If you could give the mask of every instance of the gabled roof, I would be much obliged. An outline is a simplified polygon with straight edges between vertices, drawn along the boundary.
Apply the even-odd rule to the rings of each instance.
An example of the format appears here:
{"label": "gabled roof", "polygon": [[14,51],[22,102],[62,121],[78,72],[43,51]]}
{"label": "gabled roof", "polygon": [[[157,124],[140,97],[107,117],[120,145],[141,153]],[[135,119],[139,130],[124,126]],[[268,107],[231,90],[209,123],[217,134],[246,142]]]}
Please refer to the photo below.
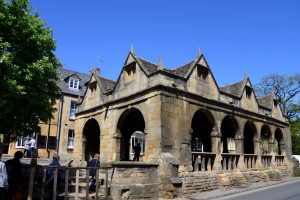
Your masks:
{"label": "gabled roof", "polygon": [[[89,80],[89,75],[73,71],[65,68],[59,67],[57,70],[58,76],[59,74],[59,79],[57,82],[57,84],[61,92],[65,94],[76,95],[83,96],[86,89],[86,85],[85,85]],[[69,84],[66,80],[71,76],[73,75],[76,74],[80,80],[79,83],[79,89],[77,90],[73,90],[69,88]]]}
{"label": "gabled roof", "polygon": [[[197,64],[197,63],[202,57],[205,59],[202,53],[199,53],[195,60],[192,61],[186,64],[176,68],[173,70],[165,68],[164,67],[161,71],[167,72],[167,73],[178,76],[185,79],[189,76],[193,69]],[[132,51],[130,51],[129,55],[132,55],[140,66],[145,71],[146,75],[150,75],[155,73],[160,70],[158,65],[139,57]]]}
{"label": "gabled roof", "polygon": [[244,88],[245,84],[245,80],[241,80],[243,81],[240,81],[236,83],[229,85],[221,87],[220,86],[220,91],[224,93],[226,93],[236,97],[241,98]]}
{"label": "gabled roof", "polygon": [[270,110],[272,109],[273,105],[274,96],[273,94],[269,94],[271,95],[267,95],[262,97],[257,98],[259,106],[266,108]]}
{"label": "gabled roof", "polygon": [[112,92],[116,83],[115,81],[102,77],[98,76],[100,77],[98,77],[102,87],[103,91],[104,94]]}

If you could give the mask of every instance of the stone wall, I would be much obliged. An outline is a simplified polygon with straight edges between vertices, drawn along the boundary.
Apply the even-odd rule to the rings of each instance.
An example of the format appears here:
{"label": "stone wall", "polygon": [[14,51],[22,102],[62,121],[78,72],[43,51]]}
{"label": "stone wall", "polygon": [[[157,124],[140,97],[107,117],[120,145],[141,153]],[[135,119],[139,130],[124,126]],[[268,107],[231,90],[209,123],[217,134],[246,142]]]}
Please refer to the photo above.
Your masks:
{"label": "stone wall", "polygon": [[159,182],[158,169],[157,171],[158,164],[149,163],[133,162],[129,162],[123,161],[121,162],[112,162],[111,165],[115,168],[113,174],[113,178],[111,184],[111,190],[110,192],[113,199],[159,199]]}

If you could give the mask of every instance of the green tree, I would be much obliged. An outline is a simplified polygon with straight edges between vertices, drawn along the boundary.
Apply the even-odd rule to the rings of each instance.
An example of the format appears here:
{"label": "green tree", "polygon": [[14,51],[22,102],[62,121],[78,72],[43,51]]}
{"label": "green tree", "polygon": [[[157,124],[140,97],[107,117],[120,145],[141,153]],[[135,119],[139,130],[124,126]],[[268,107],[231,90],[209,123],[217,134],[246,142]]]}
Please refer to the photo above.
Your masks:
{"label": "green tree", "polygon": [[255,90],[258,96],[268,95],[269,94],[273,92],[274,92],[277,99],[281,107],[283,112],[286,112],[288,119],[290,120],[299,118],[300,114],[300,109],[299,102],[295,101],[299,101],[300,93],[300,74],[296,74],[292,76],[288,76],[277,74],[271,74],[263,77],[258,84],[255,85]]}
{"label": "green tree", "polygon": [[51,30],[41,20],[37,13],[33,12],[28,0],[12,0],[10,1],[0,0],[0,94],[0,133],[8,134],[12,131],[20,132],[33,131],[37,130],[39,121],[48,121],[52,116],[54,109],[53,107],[58,90],[56,83],[57,77],[56,69],[60,64],[53,52],[56,47]]}
{"label": "green tree", "polygon": [[294,155],[300,155],[300,119],[296,120],[291,121],[290,126],[291,124],[291,130],[292,146],[292,150]]}

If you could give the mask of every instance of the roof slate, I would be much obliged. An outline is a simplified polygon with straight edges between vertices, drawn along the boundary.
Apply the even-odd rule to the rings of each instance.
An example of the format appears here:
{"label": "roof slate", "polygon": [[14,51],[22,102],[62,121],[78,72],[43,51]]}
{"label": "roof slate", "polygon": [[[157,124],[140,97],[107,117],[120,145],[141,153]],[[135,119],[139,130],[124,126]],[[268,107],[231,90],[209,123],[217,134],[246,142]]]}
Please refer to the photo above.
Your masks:
{"label": "roof slate", "polygon": [[[57,71],[59,76],[59,81],[58,79],[57,84],[62,93],[66,94],[83,96],[86,89],[86,85],[85,85],[89,80],[90,76],[89,75],[77,72],[64,68],[59,67]],[[67,78],[73,75],[76,74],[81,79],[79,82],[79,89],[77,90],[73,90],[69,88],[68,78],[67,80]]]}
{"label": "roof slate", "polygon": [[241,93],[244,88],[244,80],[241,81],[230,85],[229,85],[221,87],[220,86],[220,91],[224,92],[225,93],[230,94],[234,96],[239,98],[241,97]]}
{"label": "roof slate", "polygon": [[99,79],[103,88],[102,89],[104,90],[103,93],[108,93],[112,92],[116,83],[116,82],[109,79],[104,78],[99,76]]}
{"label": "roof slate", "polygon": [[266,96],[265,96],[258,98],[257,98],[259,106],[261,106],[267,108],[271,110],[272,109],[273,101],[273,95],[271,94]]}

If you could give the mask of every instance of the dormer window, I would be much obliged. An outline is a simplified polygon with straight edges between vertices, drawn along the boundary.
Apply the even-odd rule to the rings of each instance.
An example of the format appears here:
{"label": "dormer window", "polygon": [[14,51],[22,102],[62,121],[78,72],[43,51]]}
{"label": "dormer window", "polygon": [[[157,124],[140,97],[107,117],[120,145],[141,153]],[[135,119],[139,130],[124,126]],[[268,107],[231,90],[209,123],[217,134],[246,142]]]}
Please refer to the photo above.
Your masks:
{"label": "dormer window", "polygon": [[245,90],[246,88],[246,97],[249,98],[251,97],[252,89],[250,86],[246,86]]}
{"label": "dormer window", "polygon": [[79,79],[70,78],[69,81],[69,88],[74,90],[78,90],[79,86]]}
{"label": "dormer window", "polygon": [[209,70],[207,67],[200,65],[197,66],[198,78],[199,76],[202,80],[206,80],[207,76],[208,76]]}

